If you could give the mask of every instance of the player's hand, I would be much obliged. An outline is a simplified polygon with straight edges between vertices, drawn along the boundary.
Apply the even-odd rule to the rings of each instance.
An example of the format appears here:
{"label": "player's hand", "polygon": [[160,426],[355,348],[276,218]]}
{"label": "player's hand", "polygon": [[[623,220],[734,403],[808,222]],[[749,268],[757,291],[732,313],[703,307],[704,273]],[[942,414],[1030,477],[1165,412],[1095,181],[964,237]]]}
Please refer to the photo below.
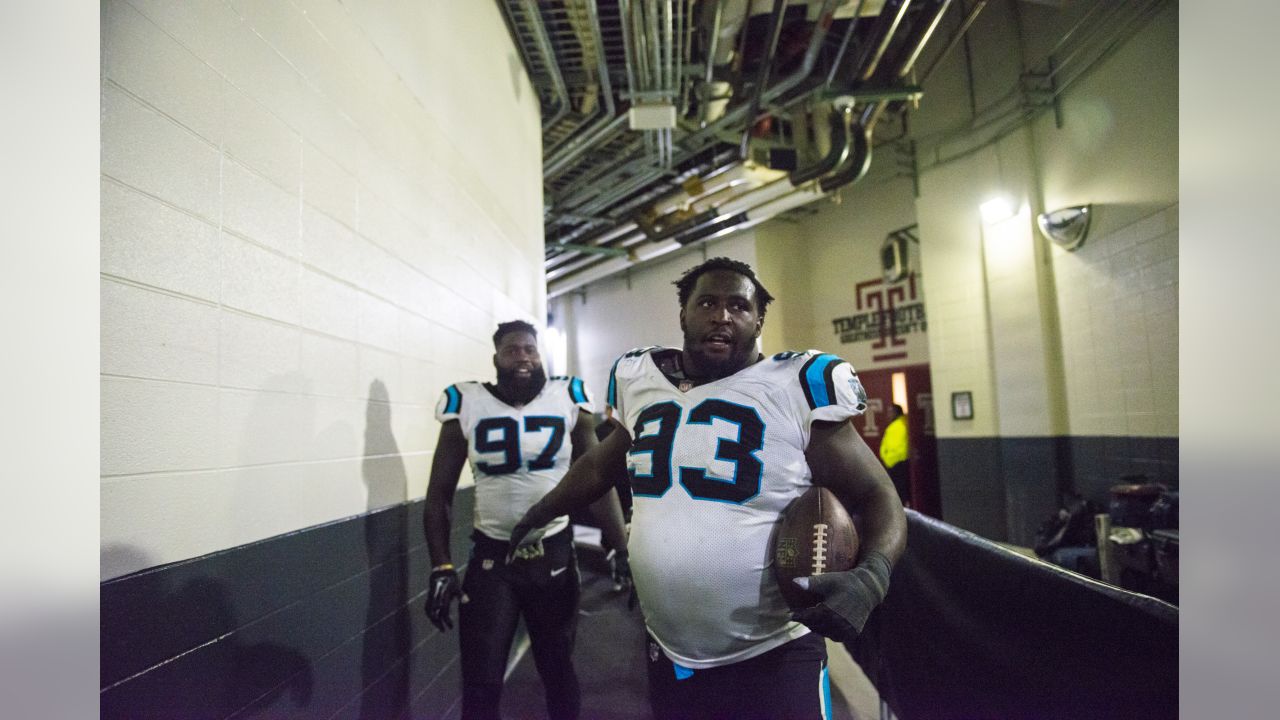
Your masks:
{"label": "player's hand", "polygon": [[510,535],[508,552],[506,558],[506,563],[509,564],[515,559],[517,552],[521,546],[528,545],[536,542],[538,538],[526,540],[527,536],[537,527],[527,520],[528,514],[526,514],[513,528]]}
{"label": "player's hand", "polygon": [[619,592],[628,591],[628,610],[634,609],[638,601],[629,563],[629,553],[624,549],[610,551],[608,557],[610,572],[614,590]]}
{"label": "player's hand", "polygon": [[453,627],[453,623],[450,616],[453,600],[461,596],[461,590],[456,571],[451,567],[433,570],[429,578],[429,588],[425,611],[431,622],[442,632]]}
{"label": "player's hand", "polygon": [[883,554],[872,551],[854,569],[843,572],[826,573],[795,579],[797,585],[823,598],[818,605],[793,612],[792,619],[806,625],[815,632],[839,642],[853,641],[862,630],[871,612],[884,598],[888,589],[891,564]]}
{"label": "player's hand", "polygon": [[623,591],[629,589],[633,584],[629,560],[629,555],[627,551],[614,549],[609,552],[608,559],[614,591]]}

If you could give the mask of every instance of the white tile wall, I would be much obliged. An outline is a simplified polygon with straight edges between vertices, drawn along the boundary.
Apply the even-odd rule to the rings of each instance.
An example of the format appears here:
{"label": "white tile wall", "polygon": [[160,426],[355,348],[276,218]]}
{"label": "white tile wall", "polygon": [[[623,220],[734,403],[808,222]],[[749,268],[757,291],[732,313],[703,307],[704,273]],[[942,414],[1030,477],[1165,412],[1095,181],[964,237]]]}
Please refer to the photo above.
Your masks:
{"label": "white tile wall", "polygon": [[[424,491],[436,434],[433,407],[444,384],[489,376],[492,328],[500,319],[541,319],[541,148],[537,98],[523,76],[513,88],[507,60],[514,51],[497,7],[484,3],[358,5],[331,0],[190,0],[104,0],[102,30],[102,510],[103,578],[190,557],[405,500]],[[390,410],[390,419],[369,435],[375,406]],[[384,458],[365,463],[371,436]],[[445,57],[461,48],[465,62]]]}

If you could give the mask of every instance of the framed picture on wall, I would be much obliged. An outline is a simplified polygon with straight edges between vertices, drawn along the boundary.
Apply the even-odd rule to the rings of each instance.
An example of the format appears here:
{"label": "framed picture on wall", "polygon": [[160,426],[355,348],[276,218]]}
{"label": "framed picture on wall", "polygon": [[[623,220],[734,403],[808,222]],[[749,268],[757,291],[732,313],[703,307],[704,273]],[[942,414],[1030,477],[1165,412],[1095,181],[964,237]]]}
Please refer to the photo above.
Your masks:
{"label": "framed picture on wall", "polygon": [[972,395],[970,391],[952,392],[951,399],[953,419],[973,419],[973,412]]}

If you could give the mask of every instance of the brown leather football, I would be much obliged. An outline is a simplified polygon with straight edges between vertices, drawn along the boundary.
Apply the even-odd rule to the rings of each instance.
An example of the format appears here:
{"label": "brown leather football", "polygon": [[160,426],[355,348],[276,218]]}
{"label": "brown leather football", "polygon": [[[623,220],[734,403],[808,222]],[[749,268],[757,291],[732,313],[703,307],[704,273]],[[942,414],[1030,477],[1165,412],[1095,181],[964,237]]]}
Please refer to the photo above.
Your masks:
{"label": "brown leather football", "polygon": [[784,599],[793,610],[815,605],[822,599],[817,595],[803,590],[793,583],[793,579],[825,572],[845,571],[854,568],[860,544],[859,538],[850,514],[830,490],[822,487],[814,486],[792,501],[782,513],[772,538],[772,556],[775,576]]}

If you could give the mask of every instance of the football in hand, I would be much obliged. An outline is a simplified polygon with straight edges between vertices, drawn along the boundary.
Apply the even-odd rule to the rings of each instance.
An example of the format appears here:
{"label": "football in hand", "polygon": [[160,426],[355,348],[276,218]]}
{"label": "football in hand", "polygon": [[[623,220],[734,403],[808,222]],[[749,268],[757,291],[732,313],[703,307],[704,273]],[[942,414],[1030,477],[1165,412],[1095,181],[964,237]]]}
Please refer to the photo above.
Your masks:
{"label": "football in hand", "polygon": [[859,538],[850,514],[830,490],[822,487],[814,486],[795,499],[783,510],[772,537],[772,554],[775,576],[784,599],[792,609],[811,607],[822,600],[819,596],[804,590],[794,583],[793,579],[828,572],[848,571],[854,567],[859,548]]}

